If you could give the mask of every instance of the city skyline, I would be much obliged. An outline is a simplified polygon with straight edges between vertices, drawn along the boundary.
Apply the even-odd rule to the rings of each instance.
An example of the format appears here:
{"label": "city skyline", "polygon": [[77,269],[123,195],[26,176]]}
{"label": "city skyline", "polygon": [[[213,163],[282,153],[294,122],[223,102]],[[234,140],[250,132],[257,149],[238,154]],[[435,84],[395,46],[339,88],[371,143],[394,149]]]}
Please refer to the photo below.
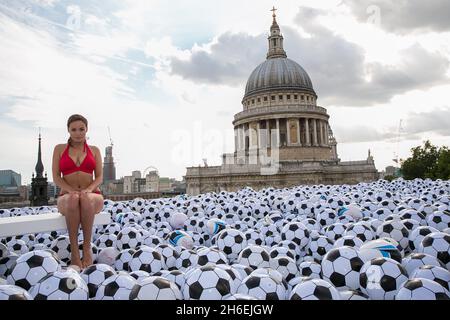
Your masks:
{"label": "city skyline", "polygon": [[[51,158],[54,145],[67,141],[66,120],[73,113],[81,113],[89,119],[88,143],[98,146],[103,154],[109,144],[108,125],[114,142],[114,156],[118,178],[154,165],[162,176],[181,179],[187,167],[202,164],[206,157],[209,165],[220,164],[220,154],[233,151],[234,135],[231,123],[234,115],[239,111],[247,77],[253,68],[265,59],[267,30],[271,20],[271,9],[274,4],[286,43],[287,55],[300,63],[310,75],[318,96],[318,103],[328,109],[342,160],[364,159],[370,148],[377,168],[381,172],[397,156],[407,158],[410,148],[429,138],[436,145],[450,145],[449,21],[440,18],[445,2],[426,5],[415,2],[403,6],[385,1],[324,1],[316,5],[314,1],[252,1],[235,8],[236,2],[218,2],[194,1],[188,5],[178,2],[182,9],[174,13],[163,1],[89,1],[74,2],[59,0],[34,1],[0,1],[0,44],[4,49],[0,54],[0,135],[2,167],[21,173],[23,184],[29,184],[37,158],[38,126],[42,134],[42,156],[45,170],[52,181]],[[392,17],[408,14],[408,23]],[[202,15],[199,10],[207,10],[211,15]],[[430,13],[435,14],[433,20],[426,20]]]}

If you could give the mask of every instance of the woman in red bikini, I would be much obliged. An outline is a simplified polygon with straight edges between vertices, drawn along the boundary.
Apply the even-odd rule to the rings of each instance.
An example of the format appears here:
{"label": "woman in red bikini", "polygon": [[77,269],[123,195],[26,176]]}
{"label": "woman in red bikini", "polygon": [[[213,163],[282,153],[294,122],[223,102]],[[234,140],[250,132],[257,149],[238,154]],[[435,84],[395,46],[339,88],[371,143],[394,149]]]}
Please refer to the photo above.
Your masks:
{"label": "woman in red bikini", "polygon": [[[101,155],[99,149],[95,146],[88,146],[86,140],[86,135],[88,128],[88,121],[83,116],[75,114],[70,117],[67,122],[67,126],[70,137],[67,144],[59,144],[54,147],[52,170],[54,183],[61,188],[61,192],[57,200],[57,206],[60,213],[65,216],[70,239],[71,259],[71,264],[83,269],[93,263],[91,243],[93,223],[95,214],[99,213],[103,207],[103,197],[98,187],[102,184],[103,176],[103,172]],[[80,224],[83,231],[83,258],[81,261],[78,244],[78,232]]]}

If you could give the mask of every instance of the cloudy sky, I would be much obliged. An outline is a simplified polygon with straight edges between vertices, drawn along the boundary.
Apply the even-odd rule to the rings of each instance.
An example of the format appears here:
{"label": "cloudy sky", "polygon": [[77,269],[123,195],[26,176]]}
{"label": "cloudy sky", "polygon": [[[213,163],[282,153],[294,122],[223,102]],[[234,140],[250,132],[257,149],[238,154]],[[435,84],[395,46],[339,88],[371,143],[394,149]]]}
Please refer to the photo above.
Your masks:
{"label": "cloudy sky", "polygon": [[51,158],[54,145],[67,141],[66,119],[75,112],[85,115],[89,121],[89,143],[99,146],[102,152],[109,143],[108,126],[111,130],[118,176],[129,175],[132,170],[144,170],[151,166],[158,168],[160,175],[181,179],[186,166],[199,165],[205,157],[210,165],[220,164],[220,154],[234,150],[233,115],[242,110],[241,101],[247,79],[253,69],[265,59],[272,6],[278,7],[277,19],[282,30],[288,57],[300,63],[309,74],[319,98],[318,104],[328,109],[331,125],[338,142],[338,153],[342,160],[364,160],[370,147],[379,171],[390,165],[395,154],[407,158],[410,148],[427,139],[438,145],[450,145],[450,2],[446,0],[403,0],[399,1],[377,0],[282,0],[251,0],[246,1],[222,0],[161,1],[155,0],[85,0],[77,1],[55,0],[0,0],[0,169],[12,169],[22,174],[22,183],[29,183],[36,162],[38,127],[42,132],[44,165],[51,178]]}

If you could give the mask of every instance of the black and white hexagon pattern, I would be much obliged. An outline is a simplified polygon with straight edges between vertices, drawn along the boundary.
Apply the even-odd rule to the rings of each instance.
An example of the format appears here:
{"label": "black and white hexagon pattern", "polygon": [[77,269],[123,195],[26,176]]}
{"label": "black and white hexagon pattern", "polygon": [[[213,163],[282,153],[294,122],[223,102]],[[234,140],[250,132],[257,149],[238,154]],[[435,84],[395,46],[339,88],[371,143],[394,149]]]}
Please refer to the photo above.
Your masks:
{"label": "black and white hexagon pattern", "polygon": [[212,265],[207,265],[194,270],[191,274],[186,274],[186,283],[183,289],[183,295],[185,300],[221,300],[232,292],[233,285],[232,284],[232,280],[229,274],[224,270]]}
{"label": "black and white hexagon pattern", "polygon": [[12,285],[0,285],[0,301],[3,300],[33,300],[33,298],[28,292],[28,291],[18,286]]}
{"label": "black and white hexagon pattern", "polygon": [[245,235],[241,231],[230,229],[222,231],[217,240],[217,244],[218,248],[226,254],[228,259],[232,262],[232,261],[236,260],[239,254],[243,249],[247,247],[247,241]]}
{"label": "black and white hexagon pattern", "polygon": [[155,249],[160,253],[164,261],[166,269],[171,270],[175,269],[176,265],[176,262],[179,257],[179,253],[178,252],[172,245],[166,244],[161,244],[155,247]]}
{"label": "black and white hexagon pattern", "polygon": [[450,271],[442,267],[429,265],[425,265],[416,269],[409,278],[423,278],[428,279],[434,281],[438,283],[448,290],[450,290]]}
{"label": "black and white hexagon pattern", "polygon": [[251,267],[254,269],[262,268],[266,267],[270,267],[270,258],[269,254],[265,249],[260,246],[252,245],[248,245],[245,249],[241,251],[237,260],[238,263],[244,265]]}
{"label": "black and white hexagon pattern", "polygon": [[363,264],[363,261],[360,257],[357,250],[352,247],[345,247],[335,248],[331,250],[326,254],[321,263],[323,279],[328,281],[334,285],[337,289],[347,289],[354,290],[359,289],[359,277],[361,268]]}
{"label": "black and white hexagon pattern", "polygon": [[345,236],[349,235],[353,235],[357,237],[363,241],[364,242],[373,240],[375,237],[374,231],[371,229],[370,225],[367,224],[367,222],[358,222],[348,227],[344,233]]}
{"label": "black and white hexagon pattern", "polygon": [[309,231],[303,223],[297,222],[293,222],[286,224],[282,229],[280,235],[281,233],[281,239],[284,240],[288,240],[292,241],[297,244],[300,248],[301,249],[305,248],[309,242]]}
{"label": "black and white hexagon pattern", "polygon": [[364,243],[362,240],[355,235],[344,235],[344,236],[335,241],[333,245],[333,248],[337,248],[343,246],[348,246],[353,247],[357,249],[361,247]]}
{"label": "black and white hexagon pattern", "polygon": [[192,250],[183,250],[180,255],[179,257],[176,261],[175,267],[179,270],[183,271],[190,267],[191,266],[197,266],[198,262],[198,256],[196,251]]}
{"label": "black and white hexagon pattern", "polygon": [[151,276],[148,272],[140,270],[136,270],[136,271],[129,272],[129,275],[133,277],[139,283],[143,280]]}
{"label": "black and white hexagon pattern", "polygon": [[71,252],[70,244],[70,240],[68,236],[64,235],[60,235],[53,241],[51,245],[51,249],[55,252],[62,261],[66,263],[70,262]]}
{"label": "black and white hexagon pattern", "polygon": [[311,279],[306,281],[301,282],[294,287],[290,293],[289,300],[342,300],[339,292],[332,284],[327,281],[320,279]]}
{"label": "black and white hexagon pattern", "polygon": [[373,300],[393,300],[395,297],[402,283],[409,279],[407,272],[399,262],[389,258],[376,258],[369,261],[367,261],[362,267],[360,271],[360,287],[361,291],[369,296]]}
{"label": "black and white hexagon pattern", "polygon": [[136,228],[132,227],[125,227],[118,233],[116,241],[116,247],[119,251],[132,248],[133,249],[142,244],[142,236],[141,234]]}
{"label": "black and white hexagon pattern", "polygon": [[115,259],[114,266],[117,271],[128,271],[129,269],[129,264],[133,258],[133,254],[137,251],[133,249],[125,249],[121,251],[118,254]]}
{"label": "black and white hexagon pattern", "polygon": [[450,227],[450,211],[444,211],[438,210],[427,216],[427,220],[428,226],[435,228],[441,232],[445,229]]}
{"label": "black and white hexagon pattern", "polygon": [[299,264],[299,275],[303,277],[310,277],[315,279],[319,279],[321,278],[322,270],[321,264],[318,263],[313,261],[304,261]]}
{"label": "black and white hexagon pattern", "polygon": [[130,295],[134,292],[139,288],[137,281],[132,277],[128,273],[120,272],[106,279],[99,287],[95,296],[95,300],[130,300]]}
{"label": "black and white hexagon pattern", "polygon": [[435,232],[439,232],[439,230],[429,226],[421,226],[411,231],[408,239],[409,241],[409,247],[412,252],[417,252],[418,249],[424,237],[429,234]]}
{"label": "black and white hexagon pattern", "polygon": [[[173,282],[177,285],[180,290],[183,290],[184,286],[186,282],[186,277],[184,273],[182,271],[178,270],[172,270],[161,276],[168,280]],[[219,265],[217,266],[221,266],[223,265]]]}
{"label": "black and white hexagon pattern", "polygon": [[50,252],[45,250],[39,250],[37,251],[32,251],[20,256],[10,268],[7,278],[8,284],[20,286],[26,290],[28,290],[46,276],[50,273],[55,272],[61,269],[60,262],[56,256]]}
{"label": "black and white hexagon pattern", "polygon": [[252,267],[244,265],[237,263],[235,263],[231,265],[232,268],[240,274],[240,278],[243,279],[252,273],[254,270]]}
{"label": "black and white hexagon pattern", "polygon": [[89,290],[89,297],[94,299],[99,286],[108,278],[116,274],[116,272],[111,266],[104,264],[94,264],[89,266],[82,271],[81,276],[87,285]]}
{"label": "black and white hexagon pattern", "polygon": [[296,255],[295,251],[290,249],[286,247],[274,247],[270,250],[269,254],[271,259],[273,259],[279,256],[284,256],[289,257],[295,260],[296,260]]}
{"label": "black and white hexagon pattern", "polygon": [[10,271],[12,266],[14,265],[16,261],[19,257],[17,254],[12,253],[0,259],[0,278],[5,279],[8,275]]}
{"label": "black and white hexagon pattern", "polygon": [[444,264],[446,268],[450,270],[450,235],[442,232],[438,232],[436,233],[432,233],[424,237],[418,250],[420,252],[425,253],[437,258]]}
{"label": "black and white hexagon pattern", "polygon": [[115,234],[104,233],[95,241],[95,245],[99,248],[114,247],[116,247],[116,243],[117,237]]}
{"label": "black and white hexagon pattern", "polygon": [[273,269],[278,271],[282,274],[283,278],[286,282],[288,282],[292,279],[298,276],[299,272],[299,270],[295,260],[291,258],[285,256],[281,256],[270,260],[270,268],[274,268]]}
{"label": "black and white hexagon pattern", "polygon": [[8,251],[13,252],[19,255],[26,253],[29,251],[28,247],[25,241],[20,239],[16,239],[14,238],[7,242]]}
{"label": "black and white hexagon pattern", "polygon": [[89,291],[87,285],[78,273],[69,267],[68,269],[60,270],[49,274],[32,287],[30,291],[31,296],[36,300],[88,300],[89,296]]}
{"label": "black and white hexagon pattern", "polygon": [[243,279],[241,284],[238,288],[237,293],[248,295],[256,298],[259,300],[285,300],[287,293],[287,285],[280,279],[264,274],[253,273]]}
{"label": "black and white hexagon pattern", "polygon": [[386,237],[391,238],[398,242],[403,250],[407,250],[409,243],[409,232],[401,220],[393,220],[391,221],[386,221],[378,227],[377,231],[377,235],[379,238]]}
{"label": "black and white hexagon pattern", "polygon": [[151,274],[158,272],[166,268],[165,264],[164,259],[161,255],[155,248],[147,247],[142,247],[134,253],[131,260],[128,264],[128,270],[129,272],[140,270],[145,271]]}
{"label": "black and white hexagon pattern", "polygon": [[182,300],[183,298],[182,294],[178,286],[173,282],[163,277],[159,276],[152,276],[146,279],[145,279],[138,284],[137,289],[132,290],[130,296],[130,300]]}
{"label": "black and white hexagon pattern", "polygon": [[204,266],[211,263],[216,264],[227,264],[228,260],[225,254],[219,250],[215,248],[211,247],[207,248],[205,248],[197,251],[197,265],[200,266]]}
{"label": "black and white hexagon pattern", "polygon": [[334,242],[327,237],[325,236],[319,236],[315,237],[311,237],[310,240],[309,244],[307,246],[307,250],[308,254],[314,258],[318,262],[322,261],[323,257],[327,252],[333,248]]}
{"label": "black and white hexagon pattern", "polygon": [[403,267],[405,268],[409,276],[411,276],[416,269],[422,266],[428,265],[437,266],[442,266],[442,263],[437,258],[425,253],[412,253],[403,259],[402,262]]}
{"label": "black and white hexagon pattern", "polygon": [[395,296],[395,300],[450,300],[450,292],[438,283],[428,279],[414,278],[403,283],[399,290],[397,295]]}

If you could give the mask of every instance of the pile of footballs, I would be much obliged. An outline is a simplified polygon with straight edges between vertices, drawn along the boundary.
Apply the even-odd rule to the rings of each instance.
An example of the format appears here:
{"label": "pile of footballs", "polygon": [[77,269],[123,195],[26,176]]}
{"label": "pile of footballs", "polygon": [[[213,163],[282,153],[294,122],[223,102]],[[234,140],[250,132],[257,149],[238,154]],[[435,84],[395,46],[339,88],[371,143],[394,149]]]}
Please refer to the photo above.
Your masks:
{"label": "pile of footballs", "polygon": [[[236,192],[224,192],[148,200],[140,199],[124,202],[105,200],[103,211],[110,213],[113,223],[97,226],[91,239],[95,263],[79,272],[70,267],[70,248],[67,230],[2,238],[0,245],[0,299],[119,300],[153,300],[157,299],[214,300],[425,300],[450,299],[450,181],[415,180],[407,181],[400,178],[391,182],[382,180],[354,185],[328,185],[300,186],[281,189],[267,188],[257,191],[247,187]],[[55,207],[0,209],[0,217],[42,214],[57,211]],[[82,235],[80,231],[80,251],[82,255]]]}

